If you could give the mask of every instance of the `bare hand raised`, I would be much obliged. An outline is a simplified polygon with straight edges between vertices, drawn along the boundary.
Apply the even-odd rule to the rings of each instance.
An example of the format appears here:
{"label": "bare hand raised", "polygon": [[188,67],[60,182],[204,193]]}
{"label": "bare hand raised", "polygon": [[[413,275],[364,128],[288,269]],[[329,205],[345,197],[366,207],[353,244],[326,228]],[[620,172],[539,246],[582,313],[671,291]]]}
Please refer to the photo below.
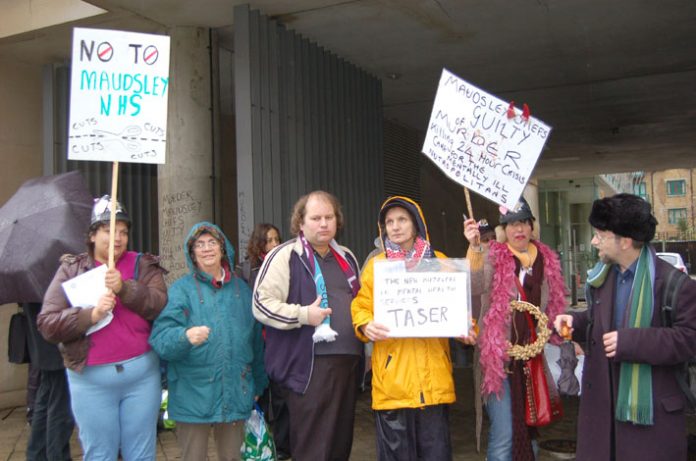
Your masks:
{"label": "bare hand raised", "polygon": [[556,316],[553,323],[555,329],[559,335],[565,339],[571,339],[574,328],[573,330],[573,316],[566,314],[561,314]]}
{"label": "bare hand raised", "polygon": [[472,245],[478,245],[478,242],[480,242],[480,235],[479,226],[475,219],[470,218],[464,221],[464,235],[468,241]]}
{"label": "bare hand raised", "polygon": [[92,310],[91,314],[91,318],[92,324],[96,324],[105,317],[106,317],[109,312],[112,311],[115,306],[116,302],[116,297],[110,290],[109,292],[101,296],[96,306]]}
{"label": "bare hand raised", "polygon": [[361,327],[363,333],[366,337],[372,341],[378,341],[388,339],[389,335],[389,329],[384,325],[377,323],[371,320],[369,323]]}
{"label": "bare hand raised", "polygon": [[464,344],[468,345],[472,345],[472,346],[476,344],[477,336],[477,334],[476,327],[472,325],[467,336],[461,336],[457,338],[456,339]]}
{"label": "bare hand raised", "polygon": [[325,318],[331,314],[332,310],[329,308],[324,308],[320,307],[321,300],[321,296],[318,296],[314,302],[311,305],[307,306],[308,312],[308,324],[313,326],[317,326],[321,324]]}
{"label": "bare hand raised", "polygon": [[206,326],[196,326],[190,328],[186,330],[186,334],[187,338],[192,345],[196,346],[201,344],[207,340],[210,332],[210,328]]}
{"label": "bare hand raised", "polygon": [[120,293],[123,286],[123,282],[122,280],[121,273],[117,269],[113,268],[112,269],[108,269],[105,275],[105,283],[106,287],[116,294]]}
{"label": "bare hand raised", "polygon": [[603,342],[606,356],[609,358],[615,357],[618,343],[618,331],[611,331],[603,335]]}

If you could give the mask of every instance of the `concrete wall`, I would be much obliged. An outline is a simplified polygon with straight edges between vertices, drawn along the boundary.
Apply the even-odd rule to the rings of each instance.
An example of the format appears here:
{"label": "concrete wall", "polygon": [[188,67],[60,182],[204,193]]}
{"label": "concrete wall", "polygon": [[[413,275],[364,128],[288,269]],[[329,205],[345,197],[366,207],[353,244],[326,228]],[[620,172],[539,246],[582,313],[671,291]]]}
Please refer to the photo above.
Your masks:
{"label": "concrete wall", "polygon": [[2,59],[0,63],[0,74],[3,80],[0,89],[0,158],[0,204],[4,204],[25,180],[42,174],[41,134],[42,114],[42,87],[40,66],[29,65]]}
{"label": "concrete wall", "polygon": [[172,282],[187,272],[182,245],[192,225],[202,220],[213,220],[213,172],[210,68],[209,37],[207,28],[177,27],[170,30],[171,40],[170,87],[166,163],[158,167],[159,220],[160,226],[160,254],[163,266],[169,270],[167,281]]}
{"label": "concrete wall", "polygon": [[[0,74],[3,80],[0,88],[0,162],[0,207],[4,204],[24,181],[42,174],[41,134],[42,112],[41,66],[26,64],[12,60],[0,59]],[[0,408],[24,405],[25,397],[27,366],[10,364],[7,360],[7,341],[9,318],[18,309],[15,304],[0,306]]]}

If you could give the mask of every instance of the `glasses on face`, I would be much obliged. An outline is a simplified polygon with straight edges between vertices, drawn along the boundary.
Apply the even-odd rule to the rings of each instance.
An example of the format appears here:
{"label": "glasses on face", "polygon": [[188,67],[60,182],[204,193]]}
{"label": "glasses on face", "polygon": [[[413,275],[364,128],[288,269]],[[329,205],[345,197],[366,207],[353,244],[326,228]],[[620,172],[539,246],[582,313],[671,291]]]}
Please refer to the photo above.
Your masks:
{"label": "glasses on face", "polygon": [[608,234],[604,235],[600,234],[599,231],[595,230],[593,234],[593,238],[599,243],[597,244],[602,244],[612,236]]}
{"label": "glasses on face", "polygon": [[207,248],[212,249],[219,248],[220,244],[217,240],[213,239],[206,241],[199,241],[195,242],[194,247],[195,249],[202,250]]}

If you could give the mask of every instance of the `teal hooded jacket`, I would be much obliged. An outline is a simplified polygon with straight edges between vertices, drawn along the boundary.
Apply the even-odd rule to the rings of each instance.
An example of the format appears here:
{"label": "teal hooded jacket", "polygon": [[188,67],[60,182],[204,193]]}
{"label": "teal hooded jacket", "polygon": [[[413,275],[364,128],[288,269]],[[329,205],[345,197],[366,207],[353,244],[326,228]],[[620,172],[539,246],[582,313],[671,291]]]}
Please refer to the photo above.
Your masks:
{"label": "teal hooded jacket", "polygon": [[[168,303],[154,323],[149,342],[163,360],[168,362],[167,372],[169,393],[168,410],[170,420],[192,423],[219,423],[246,419],[250,416],[255,396],[260,396],[268,383],[263,363],[263,343],[261,325],[253,317],[251,305],[251,289],[229,269],[234,267],[234,248],[218,227],[208,222],[202,222],[193,226],[184,243],[185,258],[191,272],[173,283],[168,292]],[[210,276],[198,270],[189,253],[189,242],[202,228],[206,228],[215,237],[224,240],[226,268],[232,277],[219,287],[214,286]],[[211,329],[207,341],[194,347],[187,338],[186,330],[195,326],[207,326]]]}

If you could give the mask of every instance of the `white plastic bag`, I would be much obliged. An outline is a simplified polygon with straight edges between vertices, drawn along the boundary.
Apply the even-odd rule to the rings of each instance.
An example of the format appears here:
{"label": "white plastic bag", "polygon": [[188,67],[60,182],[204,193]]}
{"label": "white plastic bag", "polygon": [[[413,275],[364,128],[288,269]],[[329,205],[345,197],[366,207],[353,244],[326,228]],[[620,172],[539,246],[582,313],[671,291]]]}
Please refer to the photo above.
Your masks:
{"label": "white plastic bag", "polygon": [[274,440],[265,422],[263,413],[257,403],[250,416],[245,423],[245,434],[244,441],[241,448],[241,459],[244,461],[276,461],[276,454]]}

